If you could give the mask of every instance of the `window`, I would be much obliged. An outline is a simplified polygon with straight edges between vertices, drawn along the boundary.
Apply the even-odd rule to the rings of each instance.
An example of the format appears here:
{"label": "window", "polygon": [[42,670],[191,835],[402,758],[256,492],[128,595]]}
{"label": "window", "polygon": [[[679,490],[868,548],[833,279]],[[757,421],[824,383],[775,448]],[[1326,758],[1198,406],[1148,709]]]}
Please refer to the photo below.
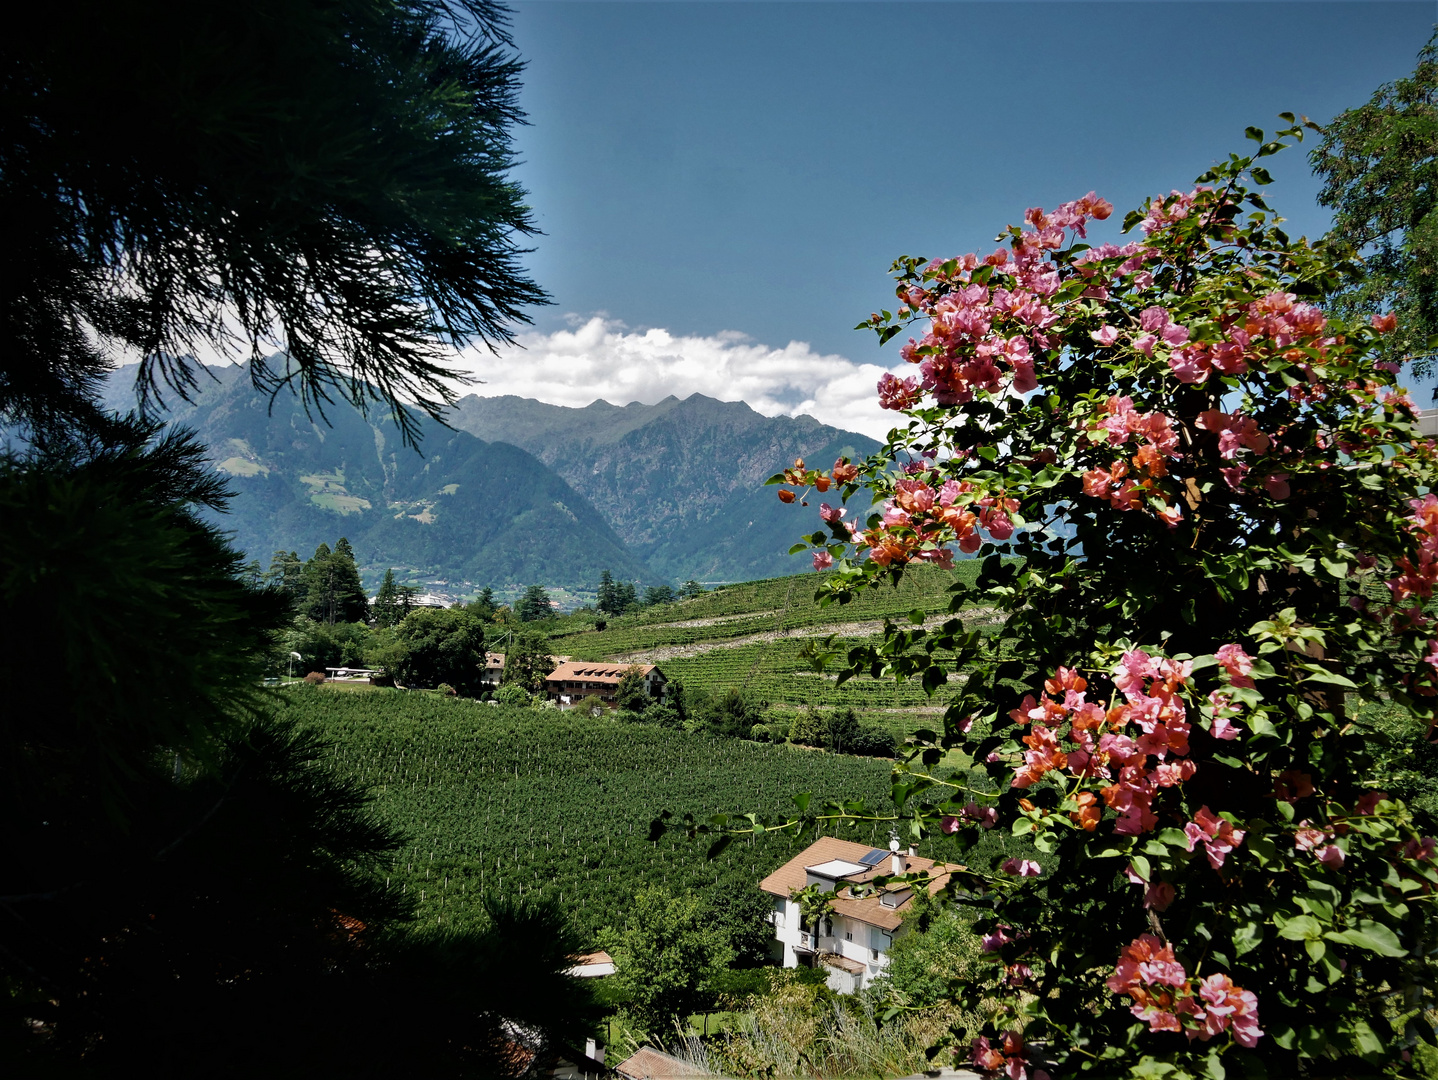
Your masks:
{"label": "window", "polygon": [[846,932],[845,937],[846,941],[853,941],[853,936],[851,932]]}
{"label": "window", "polygon": [[879,950],[875,949],[871,949],[871,957],[872,961],[878,961],[880,956]]}

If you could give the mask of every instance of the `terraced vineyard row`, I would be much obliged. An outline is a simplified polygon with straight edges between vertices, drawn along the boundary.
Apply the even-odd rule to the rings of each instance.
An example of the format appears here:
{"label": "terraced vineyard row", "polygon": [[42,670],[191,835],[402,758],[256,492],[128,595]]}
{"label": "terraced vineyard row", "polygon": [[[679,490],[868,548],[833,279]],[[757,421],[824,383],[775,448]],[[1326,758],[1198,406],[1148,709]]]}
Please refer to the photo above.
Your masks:
{"label": "terraced vineyard row", "polygon": [[[386,692],[341,695],[325,688],[299,687],[289,691],[288,714],[314,725],[336,744],[334,764],[373,791],[375,812],[412,839],[384,873],[391,886],[419,898],[419,917],[430,925],[472,924],[482,890],[556,897],[585,932],[623,923],[629,896],[645,883],[698,892],[709,898],[756,887],[758,880],[814,838],[770,834],[733,846],[714,862],[705,861],[705,845],[671,835],[651,845],[647,825],[658,811],[785,813],[795,793],[810,791],[821,797],[863,798],[882,807],[888,788],[888,763],[545,711],[499,708],[429,695]],[[882,846],[888,829],[877,825],[826,831]]]}
{"label": "terraced vineyard row", "polygon": [[[758,699],[774,704],[784,703],[799,706],[849,706],[857,709],[908,708],[946,705],[948,695],[942,690],[929,699],[916,681],[902,682],[861,676],[838,686],[835,674],[813,672],[803,654],[805,640],[789,638],[740,646],[714,649],[694,657],[666,659],[662,667],[668,677],[682,679],[685,685],[717,693],[732,686],[745,689]],[[861,643],[858,639],[836,639],[833,646],[842,652]]]}
{"label": "terraced vineyard row", "polygon": [[979,573],[979,562],[974,560],[959,562],[951,572],[931,567],[911,567],[898,587],[882,587],[862,592],[849,604],[821,607],[813,598],[820,579],[818,575],[804,575],[726,586],[689,601],[650,609],[610,620],[604,631],[586,631],[553,637],[554,649],[579,659],[596,660],[659,647],[741,638],[746,636],[888,618],[898,619],[917,609],[932,614],[948,610],[950,585],[957,581],[971,582]]}

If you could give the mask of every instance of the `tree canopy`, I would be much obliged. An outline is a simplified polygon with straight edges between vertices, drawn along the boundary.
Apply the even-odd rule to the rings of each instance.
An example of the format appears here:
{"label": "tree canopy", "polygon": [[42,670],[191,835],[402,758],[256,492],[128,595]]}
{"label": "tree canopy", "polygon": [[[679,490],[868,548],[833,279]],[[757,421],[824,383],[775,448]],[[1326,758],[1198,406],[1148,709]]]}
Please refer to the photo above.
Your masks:
{"label": "tree canopy", "polygon": [[399,625],[395,635],[404,652],[391,674],[406,684],[434,688],[445,682],[462,695],[477,697],[483,690],[482,676],[485,650],[484,628],[478,619],[463,609],[443,610],[422,608],[411,612]]}
{"label": "tree canopy", "polygon": [[[320,412],[335,397],[389,408],[409,438],[416,433],[413,415],[394,406],[402,399],[433,415],[454,398],[440,346],[506,340],[545,294],[520,269],[521,241],[534,230],[522,191],[508,178],[520,64],[512,53],[504,8],[487,0],[392,0],[376,3],[264,0],[239,6],[166,0],[88,1],[10,19],[0,49],[0,225],[7,251],[0,294],[0,411],[31,424],[95,416],[92,395],[113,351],[141,357],[140,390],[187,393],[203,375],[194,355],[239,350],[257,388],[293,387]],[[289,358],[283,371],[266,361],[275,345]]]}
{"label": "tree canopy", "polygon": [[1325,301],[1338,312],[1369,314],[1391,311],[1398,315],[1397,329],[1383,342],[1382,355],[1390,362],[1418,359],[1420,373],[1434,370],[1433,338],[1438,335],[1438,40],[1437,36],[1424,46],[1412,75],[1381,86],[1367,103],[1339,114],[1324,130],[1322,139],[1309,158],[1324,182],[1318,201],[1336,212],[1331,236],[1364,255],[1362,273]]}

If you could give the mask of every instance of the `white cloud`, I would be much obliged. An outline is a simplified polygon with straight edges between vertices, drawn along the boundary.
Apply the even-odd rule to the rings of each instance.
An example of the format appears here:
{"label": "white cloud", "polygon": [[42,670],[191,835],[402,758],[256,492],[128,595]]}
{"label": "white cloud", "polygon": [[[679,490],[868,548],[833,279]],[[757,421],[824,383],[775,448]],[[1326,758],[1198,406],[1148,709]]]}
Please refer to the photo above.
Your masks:
{"label": "white cloud", "polygon": [[876,383],[886,368],[814,352],[806,342],[792,342],[780,349],[758,344],[739,332],[727,331],[708,337],[678,337],[664,330],[631,331],[621,323],[598,316],[576,321],[573,329],[550,333],[530,332],[518,334],[517,346],[492,354],[482,347],[463,351],[456,365],[484,382],[465,389],[481,396],[518,395],[562,406],[582,407],[599,398],[620,405],[635,401],[651,404],[672,395],[682,399],[696,392],[725,401],[743,401],[765,416],[808,414],[825,423],[883,439],[899,417],[877,407]]}

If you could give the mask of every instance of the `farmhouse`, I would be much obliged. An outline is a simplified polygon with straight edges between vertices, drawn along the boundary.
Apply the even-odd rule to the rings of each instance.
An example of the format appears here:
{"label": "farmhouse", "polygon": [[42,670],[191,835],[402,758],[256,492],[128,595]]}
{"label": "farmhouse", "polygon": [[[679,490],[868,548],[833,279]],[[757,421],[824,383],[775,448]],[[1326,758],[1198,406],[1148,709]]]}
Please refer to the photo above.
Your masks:
{"label": "farmhouse", "polygon": [[606,701],[612,701],[622,680],[630,670],[636,669],[643,675],[649,697],[657,699],[661,696],[666,679],[656,666],[615,664],[606,662],[572,661],[560,664],[545,680],[546,690],[550,699],[563,704],[571,704],[590,696],[597,696]]}
{"label": "farmhouse", "polygon": [[479,678],[485,690],[493,691],[500,687],[506,653],[498,652],[486,652],[484,664]]}
{"label": "farmhouse", "polygon": [[[904,932],[903,916],[911,909],[914,885],[895,883],[859,897],[853,888],[882,875],[929,872],[928,893],[934,894],[947,882],[950,872],[962,868],[919,857],[912,850],[901,852],[897,841],[891,841],[888,851],[837,838],[821,838],[763,880],[759,887],[773,898],[771,920],[775,933],[775,951],[782,949],[783,967],[822,966],[828,969],[828,985],[839,993],[851,993],[870,984],[889,964],[888,952],[894,940]],[[805,925],[793,892],[811,885],[831,895],[832,912],[816,925]]]}

